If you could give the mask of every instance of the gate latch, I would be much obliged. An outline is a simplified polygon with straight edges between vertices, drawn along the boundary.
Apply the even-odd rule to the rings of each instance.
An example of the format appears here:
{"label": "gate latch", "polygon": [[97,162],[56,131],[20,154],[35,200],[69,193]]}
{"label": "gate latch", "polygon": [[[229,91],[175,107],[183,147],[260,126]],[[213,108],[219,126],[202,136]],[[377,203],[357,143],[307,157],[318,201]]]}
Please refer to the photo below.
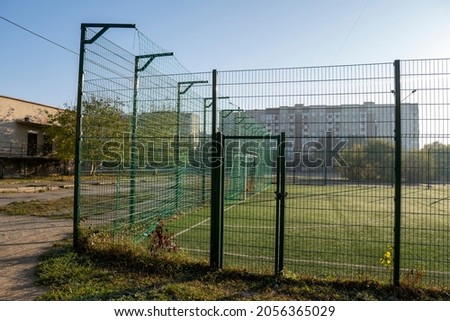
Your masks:
{"label": "gate latch", "polygon": [[275,193],[275,199],[277,200],[281,200],[283,198],[287,198],[288,193],[286,191],[284,194],[280,192],[276,192],[275,190],[274,195]]}

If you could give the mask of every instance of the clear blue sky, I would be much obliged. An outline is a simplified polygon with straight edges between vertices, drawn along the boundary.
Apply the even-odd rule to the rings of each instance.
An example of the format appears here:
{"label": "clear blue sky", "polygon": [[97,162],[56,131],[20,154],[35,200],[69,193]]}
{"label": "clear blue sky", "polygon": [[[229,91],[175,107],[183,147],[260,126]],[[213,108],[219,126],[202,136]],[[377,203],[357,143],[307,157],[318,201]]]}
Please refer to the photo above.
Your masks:
{"label": "clear blue sky", "polygon": [[[165,49],[174,52],[181,63],[190,71],[208,71],[214,68],[221,70],[259,68],[288,67],[381,62],[392,61],[396,59],[450,57],[450,0],[128,0],[124,1],[114,0],[0,0],[0,16],[12,21],[77,52],[79,48],[80,22],[134,23],[141,32]],[[78,64],[77,56],[28,33],[0,18],[0,94],[57,106],[75,102]],[[109,38],[114,39],[114,34],[108,34]],[[130,31],[129,38],[135,34]]]}

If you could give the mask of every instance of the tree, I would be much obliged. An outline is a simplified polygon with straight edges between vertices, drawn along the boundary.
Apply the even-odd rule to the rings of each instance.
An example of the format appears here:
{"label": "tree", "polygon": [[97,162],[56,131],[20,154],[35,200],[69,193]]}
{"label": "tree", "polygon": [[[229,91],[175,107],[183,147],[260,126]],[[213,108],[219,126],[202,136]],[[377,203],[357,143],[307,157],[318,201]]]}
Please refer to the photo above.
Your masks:
{"label": "tree", "polygon": [[342,156],[348,165],[348,167],[337,167],[342,176],[352,181],[359,181],[364,179],[366,175],[365,173],[366,169],[367,161],[367,156],[363,149],[363,147],[359,144],[354,144],[350,150],[346,150],[341,153]]}
{"label": "tree", "polygon": [[428,156],[434,161],[435,169],[435,174],[433,179],[441,182],[446,183],[450,181],[450,145],[446,145],[438,142],[432,142],[434,143],[425,145],[423,149],[427,151],[429,154]]}
{"label": "tree", "polygon": [[173,143],[177,128],[176,121],[177,117],[176,112],[170,111],[156,111],[154,112],[146,112],[138,115],[138,123],[137,132],[138,142],[140,146],[144,146],[146,151],[146,155],[142,155],[139,152],[139,165],[143,162],[148,165],[156,168],[161,167],[165,167],[173,165],[173,160],[174,156],[173,149],[174,148]]}
{"label": "tree", "polygon": [[[124,133],[127,129],[129,125],[129,120],[124,115],[122,111],[123,103],[117,100],[105,99],[100,99],[92,96],[82,104],[82,126],[81,161],[90,164],[90,174],[94,176],[97,166],[103,161],[102,146],[108,141],[113,140],[122,139]],[[76,130],[76,107],[69,107],[49,118],[50,127],[48,133],[52,139],[55,145],[55,150],[54,157],[65,162],[74,160],[75,156]]]}
{"label": "tree", "polygon": [[341,152],[342,156],[347,163],[349,167],[340,167],[339,170],[341,172],[342,176],[350,180],[362,181],[374,181],[387,183],[392,181],[394,173],[394,146],[392,142],[384,140],[377,140],[373,139],[363,145],[359,144],[354,144],[351,149]]}
{"label": "tree", "polygon": [[386,182],[392,182],[394,175],[394,145],[391,141],[376,139],[372,139],[367,142],[364,148],[364,150],[367,156],[367,160],[368,166],[372,167],[372,172],[370,173],[370,177],[366,177],[367,179],[372,180]]}
{"label": "tree", "polygon": [[411,183],[429,183],[434,179],[436,172],[435,160],[431,156],[430,151],[424,148],[419,150],[408,151],[404,157],[404,161],[402,165],[403,171],[402,176],[405,181]]}
{"label": "tree", "polygon": [[74,161],[76,129],[76,112],[75,108],[66,106],[66,108],[55,114],[50,116],[48,123],[50,126],[46,131],[52,140],[55,147],[53,150],[53,156],[58,159],[64,162]]}

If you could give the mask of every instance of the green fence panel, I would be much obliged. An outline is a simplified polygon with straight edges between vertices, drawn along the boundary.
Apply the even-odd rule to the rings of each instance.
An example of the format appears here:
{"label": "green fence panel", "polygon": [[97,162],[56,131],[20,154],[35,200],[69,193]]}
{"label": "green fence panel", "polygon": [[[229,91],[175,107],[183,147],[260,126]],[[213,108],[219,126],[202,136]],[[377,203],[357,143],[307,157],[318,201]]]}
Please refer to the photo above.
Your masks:
{"label": "green fence panel", "polygon": [[[114,35],[114,27],[130,29],[132,25],[83,25],[80,65],[77,139],[74,235],[75,243],[82,233],[99,233],[110,242],[155,242],[155,230],[164,231],[172,246],[202,260],[210,259],[211,239],[214,238],[214,257],[223,248],[223,258],[215,258],[214,264],[242,268],[261,273],[284,270],[314,276],[376,279],[387,282],[446,286],[449,280],[448,247],[450,236],[449,210],[450,146],[448,129],[450,68],[448,59],[396,61],[397,77],[392,63],[299,68],[223,71],[216,73],[192,73],[187,71],[170,52],[161,48],[136,30],[133,39],[138,39],[138,45],[130,49],[105,37]],[[211,204],[211,181],[213,147],[212,136],[218,131],[223,134],[223,178],[214,187],[223,186],[223,204]],[[285,135],[285,210],[281,220],[277,172],[277,138],[283,131]],[[222,230],[218,235],[211,235],[211,208],[220,211],[223,205],[224,213],[215,224]],[[395,142],[396,125],[400,132]]]}
{"label": "green fence panel", "polygon": [[78,200],[76,225],[79,231],[100,233],[112,242],[148,242],[150,246],[154,241],[156,227],[164,226],[163,230],[172,241],[173,246],[193,253],[201,258],[208,257],[208,244],[209,226],[205,223],[208,219],[209,170],[204,164],[203,146],[210,138],[211,112],[206,108],[211,92],[210,73],[189,73],[171,53],[158,46],[138,31],[131,32],[130,39],[138,39],[138,48],[124,48],[105,37],[114,35],[114,30],[100,33],[96,25],[86,29],[86,39],[94,39],[85,44],[82,69],[81,101],[79,107],[81,118],[79,133],[79,165],[77,169],[77,182]]}

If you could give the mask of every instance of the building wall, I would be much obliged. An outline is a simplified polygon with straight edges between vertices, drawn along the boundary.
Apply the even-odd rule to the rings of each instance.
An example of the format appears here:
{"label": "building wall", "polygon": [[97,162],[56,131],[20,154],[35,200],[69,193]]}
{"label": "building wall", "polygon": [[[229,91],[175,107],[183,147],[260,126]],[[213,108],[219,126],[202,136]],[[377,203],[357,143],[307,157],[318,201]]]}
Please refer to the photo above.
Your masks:
{"label": "building wall", "polygon": [[37,142],[38,148],[44,145],[44,129],[48,122],[49,115],[53,115],[61,109],[53,107],[14,98],[4,96],[0,96],[0,157],[22,156],[26,156],[26,152],[29,133],[37,134]]}
{"label": "building wall", "polygon": [[[294,151],[300,151],[303,145],[309,141],[324,138],[327,132],[331,132],[333,137],[349,138],[350,142],[360,142],[372,138],[392,140],[394,133],[394,104],[376,104],[372,102],[367,102],[361,105],[309,106],[298,104],[294,106],[284,106],[277,108],[270,108],[263,110],[250,110],[246,112],[267,128],[273,135],[285,131],[287,139],[291,141],[287,148],[287,156]],[[418,104],[402,104],[402,120],[403,146],[405,150],[419,149],[419,111]]]}
{"label": "building wall", "polygon": [[[42,175],[61,172],[60,163],[51,157],[51,154],[46,152],[50,150],[44,148],[44,144],[47,143],[44,138],[44,133],[48,123],[49,116],[59,112],[58,108],[53,107],[5,96],[0,96],[0,178],[7,177],[13,177],[26,175]],[[36,143],[31,146],[28,143],[28,134],[34,134],[37,139]]]}

